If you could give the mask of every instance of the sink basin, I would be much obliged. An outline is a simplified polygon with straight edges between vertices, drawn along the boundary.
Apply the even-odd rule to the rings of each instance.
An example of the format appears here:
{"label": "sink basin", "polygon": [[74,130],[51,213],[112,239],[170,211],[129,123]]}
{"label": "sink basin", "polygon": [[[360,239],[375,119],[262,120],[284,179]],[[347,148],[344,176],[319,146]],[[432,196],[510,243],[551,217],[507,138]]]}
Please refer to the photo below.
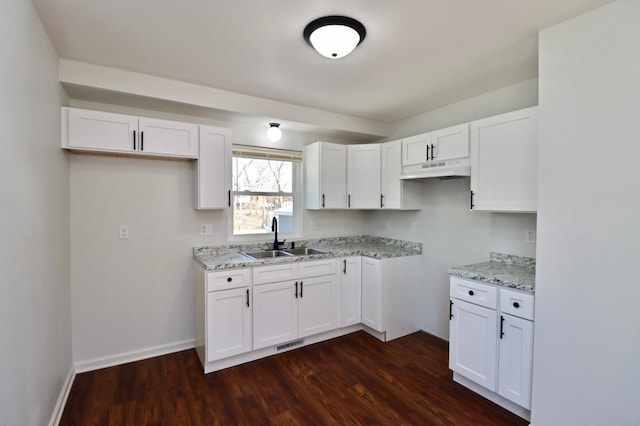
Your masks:
{"label": "sink basin", "polygon": [[324,254],[328,252],[326,251],[315,248],[301,247],[299,248],[289,249],[285,249],[281,250],[283,251],[290,254],[296,256],[305,255]]}
{"label": "sink basin", "polygon": [[285,257],[289,257],[293,255],[280,250],[263,250],[265,251],[245,252],[241,252],[242,255],[256,259],[270,258]]}

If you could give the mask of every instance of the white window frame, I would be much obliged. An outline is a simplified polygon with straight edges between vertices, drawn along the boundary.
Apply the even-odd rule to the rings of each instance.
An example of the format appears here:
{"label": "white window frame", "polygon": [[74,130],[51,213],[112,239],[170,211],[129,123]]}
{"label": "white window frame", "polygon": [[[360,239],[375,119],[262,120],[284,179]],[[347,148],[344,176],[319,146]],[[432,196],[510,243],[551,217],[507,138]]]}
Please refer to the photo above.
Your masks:
{"label": "white window frame", "polygon": [[[302,160],[292,160],[292,192],[285,194],[293,196],[293,215],[294,231],[290,233],[282,233],[278,230],[278,237],[279,241],[287,240],[287,243],[293,239],[298,239],[302,237],[302,220],[303,212],[302,207],[303,203],[302,186]],[[228,239],[231,242],[241,243],[256,242],[274,242],[274,232],[249,234],[234,234],[234,207],[235,209],[234,196],[239,193],[232,188],[231,193],[231,206],[227,209]],[[253,150],[262,151],[272,151],[276,153],[279,151],[288,152],[271,148],[251,147],[246,147],[234,145],[232,151],[232,159],[236,156],[235,152],[244,148],[249,151]],[[240,193],[240,195],[254,195],[279,196],[283,193],[273,192],[247,192]],[[302,154],[294,151],[300,159]],[[279,160],[281,158],[273,158]]]}

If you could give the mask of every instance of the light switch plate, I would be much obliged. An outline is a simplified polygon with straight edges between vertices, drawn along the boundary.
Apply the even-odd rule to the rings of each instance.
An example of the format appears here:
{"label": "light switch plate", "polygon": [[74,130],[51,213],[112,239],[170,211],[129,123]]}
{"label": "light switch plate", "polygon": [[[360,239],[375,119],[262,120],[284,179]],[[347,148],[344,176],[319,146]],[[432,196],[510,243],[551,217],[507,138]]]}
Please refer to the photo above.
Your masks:
{"label": "light switch plate", "polygon": [[200,234],[204,236],[211,235],[213,231],[212,224],[201,224],[200,233]]}
{"label": "light switch plate", "polygon": [[535,244],[536,242],[536,232],[537,231],[528,229],[529,230],[525,230],[525,238],[524,242],[526,243]]}

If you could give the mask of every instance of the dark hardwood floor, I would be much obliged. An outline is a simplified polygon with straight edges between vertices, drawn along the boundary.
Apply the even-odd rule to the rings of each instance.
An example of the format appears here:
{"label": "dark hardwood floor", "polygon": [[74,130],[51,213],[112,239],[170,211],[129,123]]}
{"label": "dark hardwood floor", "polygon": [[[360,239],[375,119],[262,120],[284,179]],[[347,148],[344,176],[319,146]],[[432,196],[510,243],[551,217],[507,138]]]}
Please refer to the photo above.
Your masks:
{"label": "dark hardwood floor", "polygon": [[448,367],[447,342],[421,332],[386,343],[380,342],[362,331],[347,336],[316,344],[224,370],[204,375],[195,349],[77,375],[70,393],[60,425],[305,425],[529,425],[526,421],[453,382]]}

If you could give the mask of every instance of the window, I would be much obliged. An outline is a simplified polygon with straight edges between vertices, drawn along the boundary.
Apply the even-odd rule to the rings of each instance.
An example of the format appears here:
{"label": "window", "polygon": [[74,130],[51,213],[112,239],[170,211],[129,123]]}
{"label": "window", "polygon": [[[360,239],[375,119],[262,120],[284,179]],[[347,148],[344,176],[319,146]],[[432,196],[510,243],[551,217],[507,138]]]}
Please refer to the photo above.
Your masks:
{"label": "window", "polygon": [[233,146],[232,181],[232,232],[233,236],[244,235],[266,234],[271,232],[272,218],[276,217],[278,221],[278,231],[283,234],[297,234],[299,229],[297,209],[299,199],[297,195],[299,168],[301,157],[301,152],[242,146]]}

